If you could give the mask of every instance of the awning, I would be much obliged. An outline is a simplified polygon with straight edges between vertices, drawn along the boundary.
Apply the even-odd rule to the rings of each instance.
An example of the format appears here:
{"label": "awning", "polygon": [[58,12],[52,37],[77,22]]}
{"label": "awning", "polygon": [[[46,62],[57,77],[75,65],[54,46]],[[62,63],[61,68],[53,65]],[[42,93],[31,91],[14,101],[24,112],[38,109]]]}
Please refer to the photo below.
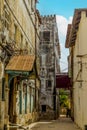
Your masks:
{"label": "awning", "polygon": [[63,75],[59,74],[61,75],[56,75],[56,88],[62,88],[69,89],[71,87],[71,83],[70,79],[68,75],[62,74]]}
{"label": "awning", "polygon": [[5,69],[7,71],[17,71],[28,72],[32,70],[34,64],[35,56],[33,55],[21,55],[17,56],[13,56],[10,60],[8,64]]}

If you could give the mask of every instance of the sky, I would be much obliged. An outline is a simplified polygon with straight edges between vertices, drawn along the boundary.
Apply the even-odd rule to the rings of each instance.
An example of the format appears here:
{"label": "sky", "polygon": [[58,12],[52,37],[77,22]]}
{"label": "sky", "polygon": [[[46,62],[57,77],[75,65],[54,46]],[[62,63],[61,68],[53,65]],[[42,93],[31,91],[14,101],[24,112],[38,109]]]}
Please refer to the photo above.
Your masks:
{"label": "sky", "polygon": [[65,47],[65,42],[67,29],[67,25],[70,23],[72,23],[73,16],[74,14],[74,10],[77,8],[87,8],[87,0],[38,0],[37,7],[40,13],[40,15],[50,15],[54,14],[52,15],[56,14],[56,18],[58,27],[58,31],[59,39],[61,50],[61,58],[60,60],[61,72],[67,72],[68,70],[67,56],[69,55],[68,49],[66,48]]}

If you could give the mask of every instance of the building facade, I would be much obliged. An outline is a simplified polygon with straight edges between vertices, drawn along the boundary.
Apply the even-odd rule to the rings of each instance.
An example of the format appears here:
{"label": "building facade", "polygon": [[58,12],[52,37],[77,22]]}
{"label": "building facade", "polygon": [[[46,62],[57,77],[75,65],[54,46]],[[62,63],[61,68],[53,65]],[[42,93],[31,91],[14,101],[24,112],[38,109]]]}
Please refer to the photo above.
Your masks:
{"label": "building facade", "polygon": [[83,129],[86,129],[87,125],[87,110],[86,112],[87,107],[86,100],[87,96],[86,91],[87,93],[87,72],[86,68],[87,64],[87,43],[86,45],[87,38],[86,33],[87,35],[87,9],[76,9],[74,13],[73,19],[72,23],[71,28],[69,31],[69,35],[67,35],[67,40],[66,44],[69,45],[70,54],[69,57],[69,67],[72,68],[68,70],[70,70],[69,73],[72,79],[72,86],[73,84],[72,93],[72,102],[73,106],[72,108],[73,118],[77,125]]}
{"label": "building facade", "polygon": [[70,24],[68,24],[67,31],[66,39],[65,48],[69,49],[69,56],[67,57],[68,65],[68,75],[70,79],[71,85],[70,91],[70,95],[71,109],[71,117],[73,121],[74,119],[74,108],[73,95],[73,49],[74,48],[70,47],[69,41],[70,33],[72,25]]}
{"label": "building facade", "polygon": [[56,21],[56,17],[55,15],[51,15],[49,16],[43,16],[41,17],[42,21],[40,33],[40,58],[40,72],[41,86],[40,103],[40,118],[48,119],[52,119],[56,118],[58,111],[58,105],[57,107],[58,102],[58,98],[56,88],[56,81],[55,83],[56,77],[56,72],[57,74],[60,70],[59,60],[60,58],[60,49],[58,35],[58,30]]}
{"label": "building facade", "polygon": [[41,21],[40,18],[39,13],[36,9],[36,4],[37,0],[27,1],[29,0],[21,0],[15,1],[5,0],[1,0],[0,3],[0,129],[3,130],[6,125],[14,123],[17,124],[24,124],[29,123],[38,119],[38,113],[39,109],[38,104],[39,102],[38,97],[39,93],[40,81],[38,76],[39,72],[39,55],[37,50],[39,41],[39,26]]}

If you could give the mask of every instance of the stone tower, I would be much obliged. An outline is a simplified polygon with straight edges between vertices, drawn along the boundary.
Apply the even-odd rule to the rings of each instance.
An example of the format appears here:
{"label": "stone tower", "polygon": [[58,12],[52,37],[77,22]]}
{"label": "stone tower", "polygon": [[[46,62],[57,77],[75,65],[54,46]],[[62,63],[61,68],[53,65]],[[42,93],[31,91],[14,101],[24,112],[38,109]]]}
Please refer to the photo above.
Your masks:
{"label": "stone tower", "polygon": [[[40,74],[41,84],[41,89],[40,102],[41,118],[54,119],[56,115],[57,109],[57,103],[56,105],[57,98],[55,78],[56,73],[57,69],[58,71],[60,70],[56,68],[60,68],[59,67],[57,62],[60,57],[60,52],[58,52],[59,51],[58,46],[59,48],[58,30],[56,20],[56,15],[49,15],[51,16],[47,15],[49,16],[42,16],[42,20],[40,36],[41,41],[40,42],[40,46],[41,62],[41,70]],[[56,51],[57,52],[57,56],[56,53]]]}

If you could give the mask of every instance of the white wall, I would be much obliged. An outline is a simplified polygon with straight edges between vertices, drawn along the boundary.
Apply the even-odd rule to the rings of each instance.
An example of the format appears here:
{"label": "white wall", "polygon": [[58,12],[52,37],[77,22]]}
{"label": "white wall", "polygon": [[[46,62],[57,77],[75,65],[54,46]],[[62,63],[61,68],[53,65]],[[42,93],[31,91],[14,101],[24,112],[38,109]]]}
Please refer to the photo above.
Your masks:
{"label": "white wall", "polygon": [[[74,51],[74,62],[73,66],[74,68],[73,72],[74,74],[74,78],[73,82],[74,82],[73,88],[74,96],[74,118],[76,123],[83,129],[84,129],[84,125],[87,124],[87,101],[86,103],[87,97],[87,58],[83,56],[84,57],[77,57],[77,55],[82,55],[87,54],[87,20],[86,13],[84,12],[81,13],[81,18],[78,31],[77,34],[77,38],[75,42]],[[83,80],[83,82],[80,81]],[[80,82],[77,81],[79,80]]]}

